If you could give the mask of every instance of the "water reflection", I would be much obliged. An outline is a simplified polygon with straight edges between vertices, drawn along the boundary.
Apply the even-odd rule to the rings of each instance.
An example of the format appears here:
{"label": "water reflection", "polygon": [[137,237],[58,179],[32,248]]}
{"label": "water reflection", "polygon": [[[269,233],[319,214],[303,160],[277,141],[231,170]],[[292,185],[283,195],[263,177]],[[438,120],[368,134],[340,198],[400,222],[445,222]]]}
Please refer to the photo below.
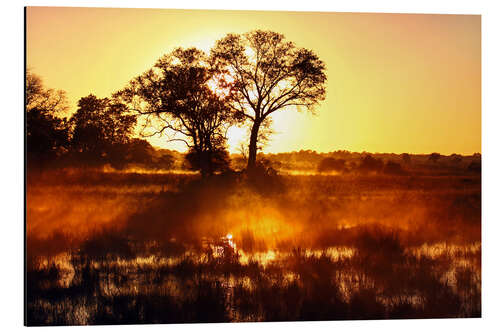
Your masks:
{"label": "water reflection", "polygon": [[[240,249],[230,233],[210,243],[205,237],[199,252],[192,249],[176,256],[142,255],[131,258],[116,257],[90,258],[78,251],[64,253],[50,258],[40,256],[28,274],[36,274],[36,286],[29,286],[41,295],[56,291],[67,296],[45,301],[40,297],[28,306],[33,311],[56,306],[74,314],[70,322],[76,324],[97,323],[102,310],[96,306],[107,299],[132,301],[136,297],[166,298],[178,310],[198,302],[204,307],[220,302],[218,309],[228,321],[270,320],[266,308],[278,305],[261,305],[270,301],[267,297],[274,297],[280,302],[279,309],[287,308],[284,303],[293,299],[304,306],[312,307],[307,298],[314,297],[315,302],[323,298],[317,292],[326,293],[328,306],[339,307],[347,318],[351,318],[350,308],[354,306],[367,306],[373,318],[392,316],[406,307],[424,316],[428,312],[434,316],[438,313],[429,304],[436,301],[433,288],[445,288],[458,304],[444,305],[456,310],[455,316],[470,316],[480,310],[480,249],[480,243],[461,245],[444,243],[428,244],[405,249],[403,257],[392,261],[389,267],[380,262],[370,266],[365,260],[377,261],[375,257],[366,258],[356,247],[329,247],[321,250],[303,249],[298,248],[288,252],[275,249],[262,252],[246,252]],[[109,317],[117,316],[120,310],[109,306]],[[270,313],[274,316],[290,316],[290,313]],[[306,318],[304,313],[296,313],[295,319]],[[49,321],[55,318],[44,318]]]}
{"label": "water reflection", "polygon": [[[30,187],[27,194],[27,311],[30,325],[250,321],[464,317],[481,316],[481,288],[480,183],[464,183],[458,178],[437,181],[433,178],[413,180],[400,178],[387,182],[378,178],[358,178],[297,176],[289,177],[287,190],[278,194],[258,193],[246,187],[188,183],[185,176],[174,178],[167,175],[95,175],[78,176],[71,187],[58,183]],[[97,179],[88,186],[88,177]]]}

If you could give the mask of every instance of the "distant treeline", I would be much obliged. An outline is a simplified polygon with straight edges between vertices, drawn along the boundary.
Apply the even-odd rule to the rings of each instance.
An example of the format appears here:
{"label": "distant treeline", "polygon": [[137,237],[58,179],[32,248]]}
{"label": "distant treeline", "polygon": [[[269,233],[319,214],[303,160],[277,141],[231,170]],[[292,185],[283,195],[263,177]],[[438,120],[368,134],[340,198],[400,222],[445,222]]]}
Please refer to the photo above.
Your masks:
{"label": "distant treeline", "polygon": [[[321,173],[329,173],[333,172],[338,173],[368,173],[405,174],[409,172],[431,170],[435,171],[438,169],[444,172],[454,171],[481,172],[481,154],[465,155],[456,154],[442,155],[438,153],[424,154],[414,154],[404,153],[400,154],[390,153],[351,152],[346,150],[341,150],[325,153],[320,153],[310,150],[301,150],[292,152],[273,154],[260,154],[260,159],[265,159],[270,166],[275,169],[283,172],[290,171],[313,171]],[[232,158],[237,162],[240,157]]]}
{"label": "distant treeline", "polygon": [[28,71],[26,78],[26,142],[27,166],[29,170],[48,170],[56,168],[72,167],[83,168],[98,168],[108,165],[115,169],[119,170],[135,165],[142,166],[149,169],[165,169],[182,168],[175,162],[181,159],[179,152],[153,148],[149,142],[143,139],[132,137],[132,132],[136,122],[136,117],[128,111],[124,105],[107,98],[98,98],[93,95],[81,98],[78,102],[78,108],[69,118],[65,117],[68,109],[68,103],[64,91],[56,91],[52,89],[45,88],[40,77]]}

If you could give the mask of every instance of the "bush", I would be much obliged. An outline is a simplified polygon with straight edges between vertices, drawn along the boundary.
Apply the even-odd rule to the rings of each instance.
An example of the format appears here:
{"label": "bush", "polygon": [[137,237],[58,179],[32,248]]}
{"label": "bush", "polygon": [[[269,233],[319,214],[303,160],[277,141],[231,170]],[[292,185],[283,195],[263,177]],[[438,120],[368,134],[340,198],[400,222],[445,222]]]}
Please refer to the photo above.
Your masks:
{"label": "bush", "polygon": [[212,151],[198,152],[191,150],[186,154],[185,158],[189,165],[189,168],[193,170],[200,170],[203,175],[210,175],[216,172],[220,171],[224,172],[230,169],[230,160],[229,155],[226,149],[222,148]]}
{"label": "bush", "polygon": [[398,175],[404,174],[404,171],[399,163],[391,161],[388,161],[385,165],[383,171],[385,174]]}
{"label": "bush", "polygon": [[436,163],[441,157],[442,156],[438,153],[434,152],[435,153],[430,154],[428,158],[428,160],[434,163]]}
{"label": "bush", "polygon": [[369,172],[377,172],[381,171],[384,166],[384,164],[382,160],[375,158],[370,155],[365,155],[365,156],[361,158],[361,162],[358,168],[360,171]]}
{"label": "bush", "polygon": [[317,167],[318,172],[327,172],[334,171],[341,172],[345,171],[346,167],[346,165],[345,167],[346,161],[343,159],[337,159],[329,157],[324,159],[319,163],[318,168]]}

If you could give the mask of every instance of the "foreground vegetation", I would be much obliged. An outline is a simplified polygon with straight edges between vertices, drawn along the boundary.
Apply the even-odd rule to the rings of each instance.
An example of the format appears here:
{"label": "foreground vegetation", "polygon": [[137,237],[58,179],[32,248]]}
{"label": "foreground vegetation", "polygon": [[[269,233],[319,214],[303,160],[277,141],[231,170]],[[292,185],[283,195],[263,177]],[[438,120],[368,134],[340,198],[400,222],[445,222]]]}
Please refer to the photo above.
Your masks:
{"label": "foreground vegetation", "polygon": [[481,174],[467,171],[438,172],[426,172],[397,175],[346,173],[338,175],[280,176],[268,173],[249,182],[244,174],[229,173],[202,180],[195,174],[155,174],[64,170],[30,178],[27,191],[27,321],[29,325],[254,321],[466,317],[481,317]]}

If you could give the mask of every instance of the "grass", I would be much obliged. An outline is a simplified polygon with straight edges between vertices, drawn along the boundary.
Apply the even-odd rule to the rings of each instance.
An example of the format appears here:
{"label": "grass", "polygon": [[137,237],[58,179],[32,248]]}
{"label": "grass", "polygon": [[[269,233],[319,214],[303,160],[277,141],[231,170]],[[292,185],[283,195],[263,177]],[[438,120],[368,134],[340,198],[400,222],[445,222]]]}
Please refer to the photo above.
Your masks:
{"label": "grass", "polygon": [[62,325],[255,321],[469,317],[481,317],[481,176],[465,173],[390,176],[386,175],[284,176],[250,185],[238,175],[222,176],[206,181],[198,180],[196,175],[166,174],[88,173],[68,171],[28,178],[27,203],[27,325]]}

